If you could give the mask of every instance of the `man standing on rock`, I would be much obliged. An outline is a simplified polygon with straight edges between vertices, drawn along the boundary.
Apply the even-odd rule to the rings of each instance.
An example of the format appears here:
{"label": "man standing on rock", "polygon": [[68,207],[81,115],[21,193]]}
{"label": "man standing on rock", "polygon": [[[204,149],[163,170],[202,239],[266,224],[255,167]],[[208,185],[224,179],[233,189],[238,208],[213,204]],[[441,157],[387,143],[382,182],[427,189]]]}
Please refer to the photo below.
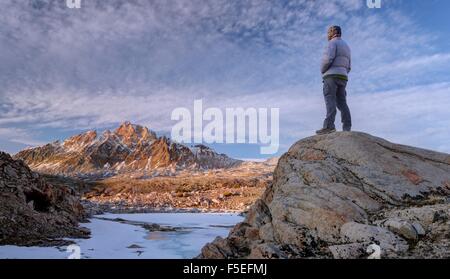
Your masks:
{"label": "man standing on rock", "polygon": [[342,33],[340,26],[333,26],[328,29],[328,39],[329,43],[324,55],[321,66],[321,72],[323,76],[323,90],[327,113],[322,130],[315,131],[318,135],[332,133],[336,131],[335,124],[335,119],[338,108],[340,110],[344,131],[350,131],[352,124],[350,111],[346,99],[346,87],[348,80],[348,75],[351,69],[351,50],[345,41],[341,37]]}

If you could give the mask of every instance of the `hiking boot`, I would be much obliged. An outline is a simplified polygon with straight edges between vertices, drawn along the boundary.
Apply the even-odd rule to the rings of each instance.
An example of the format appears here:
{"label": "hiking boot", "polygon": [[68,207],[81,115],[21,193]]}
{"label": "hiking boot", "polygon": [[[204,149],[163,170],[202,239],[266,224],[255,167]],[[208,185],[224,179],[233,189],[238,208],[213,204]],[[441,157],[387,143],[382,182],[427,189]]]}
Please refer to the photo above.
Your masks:
{"label": "hiking boot", "polygon": [[325,128],[321,129],[317,131],[316,132],[317,135],[323,135],[332,133],[336,132],[336,129],[332,128],[333,129],[329,128]]}

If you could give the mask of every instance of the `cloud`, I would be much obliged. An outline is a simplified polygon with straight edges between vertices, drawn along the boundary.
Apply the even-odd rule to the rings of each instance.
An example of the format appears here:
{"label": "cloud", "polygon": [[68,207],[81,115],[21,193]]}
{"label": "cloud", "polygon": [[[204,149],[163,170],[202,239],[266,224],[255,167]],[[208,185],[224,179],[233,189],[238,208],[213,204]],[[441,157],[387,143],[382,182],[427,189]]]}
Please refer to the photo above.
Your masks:
{"label": "cloud", "polygon": [[109,127],[126,120],[146,125],[157,131],[168,132],[171,126],[170,111],[179,106],[191,107],[194,99],[202,98],[207,106],[280,107],[282,146],[286,149],[293,141],[310,134],[320,126],[324,112],[319,63],[325,41],[326,26],[340,24],[353,51],[353,69],[349,86],[349,98],[355,118],[355,127],[399,141],[448,151],[448,131],[442,119],[449,119],[442,107],[448,104],[448,53],[436,50],[438,36],[428,30],[422,30],[416,21],[402,10],[402,1],[389,2],[379,11],[367,9],[364,0],[303,0],[281,1],[257,0],[171,0],[128,0],[84,0],[81,10],[67,9],[62,0],[40,0],[22,1],[4,0],[2,6],[6,12],[0,18],[0,127],[22,129],[21,139],[33,140],[41,129],[57,135],[62,131]]}
{"label": "cloud", "polygon": [[[145,82],[150,87],[196,85],[200,83],[206,86],[227,86],[232,83],[239,88],[252,88],[260,84],[273,87],[298,82],[298,75],[318,79],[316,64],[324,44],[326,26],[336,22],[342,25],[351,42],[362,46],[355,53],[355,61],[368,61],[367,53],[377,52],[377,58],[382,59],[392,54],[393,38],[397,47],[407,51],[414,47],[404,31],[414,27],[409,21],[396,15],[368,15],[362,0],[282,1],[252,0],[242,1],[216,0],[212,1],[180,0],[166,1],[124,0],[107,1],[85,0],[82,10],[71,10],[56,1],[33,0],[20,2],[8,0],[3,5],[8,12],[3,15],[0,37],[2,58],[5,62],[0,70],[3,84],[15,87],[19,85],[42,88],[51,87],[57,82],[70,87],[88,89],[117,88],[121,90],[133,88],[135,82]],[[416,42],[426,41],[423,35],[416,35]],[[367,68],[361,62],[361,69]]]}
{"label": "cloud", "polygon": [[0,128],[0,136],[2,140],[6,140],[14,143],[18,143],[27,146],[36,146],[40,145],[45,144],[43,141],[33,140],[34,135],[25,130],[16,128]]}
{"label": "cloud", "polygon": [[[35,125],[37,129],[49,128],[66,129],[100,129],[114,126],[127,119],[147,126],[157,131],[168,133],[174,122],[170,120],[171,111],[178,107],[186,107],[192,111],[194,99],[204,99],[204,109],[211,107],[225,108],[230,107],[259,108],[268,106],[280,108],[282,146],[284,151],[296,140],[313,134],[315,129],[320,128],[325,111],[321,92],[310,94],[308,88],[295,87],[281,90],[259,92],[258,94],[240,94],[238,99],[228,98],[228,96],[217,96],[193,90],[173,91],[159,91],[144,95],[138,93],[120,96],[107,93],[97,94],[76,94],[56,90],[51,93],[35,93],[33,99],[29,99],[27,94],[16,94],[9,100],[15,105],[16,114],[10,112],[8,116],[0,115],[0,125],[14,123],[27,123]],[[401,143],[449,151],[444,144],[450,141],[450,137],[447,132],[448,126],[450,99],[450,83],[438,83],[396,90],[373,92],[349,92],[348,99],[353,115],[355,129],[371,133]],[[27,112],[27,107],[33,108],[33,113]],[[291,98],[298,95],[294,102]],[[23,133],[22,138],[28,136]]]}
{"label": "cloud", "polygon": [[363,94],[353,97],[352,101],[354,113],[358,116],[355,124],[357,129],[364,130],[400,143],[432,149],[437,149],[441,151],[450,152],[450,149],[444,147],[444,143],[450,142],[450,135],[448,132],[448,120],[450,116],[448,109],[450,102],[450,82],[431,84],[382,92],[378,92],[374,94]]}

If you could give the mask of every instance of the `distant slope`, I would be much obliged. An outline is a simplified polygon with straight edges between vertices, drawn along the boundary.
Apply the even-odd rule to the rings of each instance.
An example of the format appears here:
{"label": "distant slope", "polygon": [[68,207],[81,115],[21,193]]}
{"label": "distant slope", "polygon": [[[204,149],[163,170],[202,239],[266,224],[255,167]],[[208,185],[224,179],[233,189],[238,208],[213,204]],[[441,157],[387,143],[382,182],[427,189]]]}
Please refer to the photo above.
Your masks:
{"label": "distant slope", "polygon": [[52,174],[81,175],[91,174],[104,175],[163,169],[177,170],[182,169],[213,169],[234,167],[242,162],[231,158],[223,154],[219,154],[204,145],[200,145],[190,148],[164,137],[159,137],[152,131],[145,127],[125,122],[113,132],[108,130],[99,135],[95,130],[71,137],[63,142],[56,142],[40,147],[24,150],[15,155],[14,159],[21,159],[34,170]]}

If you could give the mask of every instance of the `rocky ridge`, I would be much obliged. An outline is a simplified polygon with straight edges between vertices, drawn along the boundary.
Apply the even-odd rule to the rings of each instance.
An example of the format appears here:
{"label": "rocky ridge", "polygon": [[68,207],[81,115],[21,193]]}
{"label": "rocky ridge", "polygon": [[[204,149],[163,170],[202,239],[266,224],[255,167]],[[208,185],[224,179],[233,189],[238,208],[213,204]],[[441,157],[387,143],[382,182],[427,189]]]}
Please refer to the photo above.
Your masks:
{"label": "rocky ridge", "polygon": [[450,258],[450,155],[392,143],[363,133],[342,132],[307,138],[296,143],[280,159],[274,173],[273,183],[266,189],[262,197],[250,209],[244,222],[236,225],[225,239],[219,238],[204,247],[198,258],[368,258],[372,243],[380,246],[381,258]]}
{"label": "rocky ridge", "polygon": [[175,173],[180,170],[187,169],[213,169],[234,167],[242,162],[231,158],[223,154],[219,154],[207,146],[201,145],[190,147],[174,142],[165,137],[159,137],[147,128],[142,126],[124,122],[114,131],[106,131],[100,135],[95,131],[91,131],[69,138],[63,142],[58,141],[44,146],[24,150],[15,155],[14,158],[23,160],[30,168],[36,171],[49,174],[61,174],[80,177],[93,176],[112,176],[118,174],[140,172],[150,176],[165,172]]}

